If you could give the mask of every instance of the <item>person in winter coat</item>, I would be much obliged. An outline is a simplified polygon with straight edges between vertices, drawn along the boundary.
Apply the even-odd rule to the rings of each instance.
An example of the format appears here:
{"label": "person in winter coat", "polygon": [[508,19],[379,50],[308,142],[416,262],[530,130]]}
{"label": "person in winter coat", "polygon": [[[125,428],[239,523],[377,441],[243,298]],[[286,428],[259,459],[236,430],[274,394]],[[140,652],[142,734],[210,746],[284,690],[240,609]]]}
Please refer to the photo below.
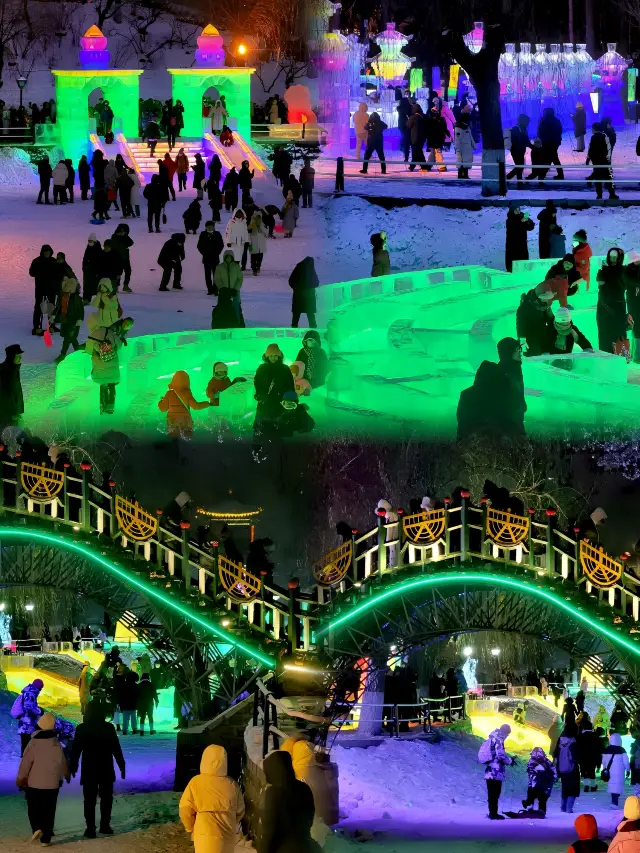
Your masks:
{"label": "person in winter coat", "polygon": [[165,242],[158,257],[158,264],[163,270],[159,291],[163,292],[167,292],[170,279],[173,271],[173,289],[182,290],[181,280],[182,272],[182,262],[185,257],[184,247],[185,235],[180,233],[176,233],[171,235],[170,239]]}
{"label": "person in winter coat", "polygon": [[324,385],[328,371],[329,364],[327,355],[322,348],[319,332],[310,329],[304,336],[301,349],[298,353],[296,360],[304,365],[304,375],[313,389]]}
{"label": "person in winter coat", "polygon": [[246,219],[244,212],[241,208],[237,208],[233,216],[226,225],[224,242],[226,248],[230,249],[233,254],[235,260],[240,263],[242,259],[245,246],[250,242],[247,228]]}
{"label": "person in winter coat", "polygon": [[64,779],[70,782],[69,767],[55,730],[56,719],[53,714],[47,713],[42,715],[38,721],[38,725],[24,751],[17,773],[16,784],[19,789],[25,790],[29,820],[33,834],[32,841],[39,840],[42,845],[50,846],[54,828],[56,809],[59,790]]}
{"label": "person in winter coat", "polygon": [[587,127],[586,113],[582,102],[577,102],[575,113],[571,115],[571,118],[573,123],[574,135],[576,139],[576,147],[574,150],[577,152],[585,152],[585,138]]}
{"label": "person in winter coat", "polygon": [[[23,755],[32,735],[36,731],[39,720],[44,713],[38,704],[38,698],[44,686],[44,682],[38,678],[23,688],[18,699],[11,710],[11,714],[18,722],[18,731],[21,741],[21,755]],[[16,709],[16,704],[20,705]]]}
{"label": "person in winter coat", "polygon": [[249,164],[249,160],[243,160],[240,171],[238,174],[238,185],[242,193],[242,205],[244,206],[246,199],[251,196],[252,180],[255,175],[255,170],[250,170]]}
{"label": "person in winter coat", "polygon": [[244,815],[244,800],[239,787],[236,782],[227,775],[227,755],[225,749],[218,745],[209,745],[204,750],[200,764],[200,772],[190,780],[180,800],[179,807],[180,820],[194,842],[195,853],[235,853],[237,827]]}
{"label": "person in winter coat", "polygon": [[219,135],[223,128],[228,118],[228,113],[219,99],[211,105],[208,116],[211,120],[211,127],[213,135]]}
{"label": "person in winter coat", "polygon": [[587,291],[589,290],[590,282],[590,261],[593,253],[589,244],[586,231],[584,229],[580,229],[573,234],[573,252],[576,268],[580,276],[585,282]]}
{"label": "person in winter coat", "polygon": [[42,322],[43,318],[42,305],[43,301],[54,304],[56,295],[55,288],[58,273],[52,247],[45,243],[41,249],[38,257],[32,261],[29,270],[29,275],[34,279],[35,291],[32,335],[43,335]]}
{"label": "person in winter coat", "polygon": [[96,234],[92,232],[89,236],[87,244],[84,252],[82,264],[83,278],[83,299],[85,303],[90,303],[97,293],[98,282],[101,277],[102,265],[102,249],[100,243],[97,239]]}
{"label": "person in winter coat", "polygon": [[426,122],[426,139],[429,150],[428,165],[428,170],[432,169],[432,164],[437,163],[439,172],[446,172],[447,170],[442,157],[442,150],[447,139],[451,141],[445,120],[442,116],[437,108],[433,107],[431,110]]}
{"label": "person in winter coat", "polygon": [[556,224],[557,225],[552,226],[549,238],[550,251],[549,258],[563,258],[566,253],[566,239],[561,226]]}
{"label": "person in winter coat", "polygon": [[195,156],[195,163],[193,167],[194,174],[193,179],[193,187],[197,192],[197,196],[198,200],[202,200],[203,194],[202,184],[205,178],[205,164],[200,153],[198,151]]}
{"label": "person in winter coat", "polygon": [[117,296],[114,292],[111,280],[107,278],[102,278],[98,284],[96,295],[90,304],[97,309],[97,313],[99,325],[108,328],[118,321],[122,312]]}
{"label": "person in winter coat", "polygon": [[528,129],[530,122],[530,118],[525,114],[520,114],[516,125],[511,128],[511,142],[510,151],[515,166],[506,175],[507,180],[517,177],[517,189],[524,188],[523,175],[527,148],[531,149],[532,145],[529,135]]}
{"label": "person in winter coat", "polygon": [[[242,314],[240,294],[243,281],[243,276],[239,264],[235,259],[234,254],[232,250],[228,249],[224,251],[222,261],[215,270],[214,283],[219,295],[221,291],[225,290],[225,295],[222,300],[225,304],[230,301],[233,306],[237,316],[238,321],[242,321],[242,326],[231,326],[234,327],[244,327],[244,323]],[[216,328],[226,328],[217,325]]]}
{"label": "person in winter coat", "polygon": [[594,730],[597,728],[602,728],[606,732],[608,732],[610,725],[610,718],[608,714],[604,705],[599,705],[598,710],[593,720],[593,726]]}
{"label": "person in winter coat", "polygon": [[[170,438],[191,438],[193,431],[193,420],[191,414],[192,409],[198,411],[209,407],[209,401],[200,402],[195,400],[191,391],[189,375],[186,371],[179,370],[174,375],[168,387],[168,391],[158,403],[158,407],[161,412],[167,413],[167,431]],[[149,722],[153,723],[152,717]]]}
{"label": "person in winter coat", "polygon": [[173,200],[176,200],[175,190],[174,188],[173,181],[177,168],[176,162],[171,156],[169,152],[166,152],[163,158],[163,163],[166,168],[167,186],[169,192]]}
{"label": "person in winter coat", "polygon": [[[553,200],[548,199],[545,204],[545,208],[539,213],[537,217],[539,224],[538,238],[539,240],[539,259],[554,257],[551,254],[551,232],[557,223],[557,208]],[[564,251],[560,257],[564,256]]]}
{"label": "person in winter coat", "polygon": [[625,268],[626,294],[627,307],[628,313],[631,318],[633,333],[633,350],[631,354],[634,363],[640,363],[640,255],[634,251],[629,253],[630,262]]}
{"label": "person in winter coat", "polygon": [[[245,328],[245,324],[240,303],[239,310],[234,303],[234,299],[236,299],[236,292],[229,288],[222,288],[218,294],[218,300],[212,310],[211,321],[211,329],[222,329]],[[222,269],[225,264],[220,264],[218,270]]]}
{"label": "person in winter coat", "polygon": [[[145,721],[148,719],[149,723],[149,735],[155,734],[154,725],[154,708],[157,708],[159,704],[159,699],[157,691],[151,680],[148,672],[144,672],[138,685],[136,709],[138,713],[139,723],[139,733],[143,737]],[[209,407],[208,402],[204,404],[198,404],[202,407]]]}
{"label": "person in winter coat", "polygon": [[574,825],[578,835],[578,839],[569,846],[567,853],[607,853],[608,849],[607,843],[598,838],[598,828],[596,820],[594,816],[590,814],[582,814],[576,818]]}
{"label": "person in winter coat", "polygon": [[113,414],[115,409],[116,387],[120,380],[120,373],[118,351],[124,342],[124,337],[133,324],[133,320],[128,318],[118,321],[108,328],[100,325],[99,314],[91,314],[87,321],[89,335],[85,344],[85,352],[91,356],[92,366],[92,379],[100,388],[100,414]]}
{"label": "person in winter coat", "polygon": [[213,181],[218,188],[219,186],[222,174],[222,164],[220,159],[218,155],[214,154],[209,165],[209,181]]}
{"label": "person in winter coat", "polygon": [[296,361],[291,364],[290,369],[294,379],[294,387],[298,397],[305,396],[309,396],[311,391],[311,386],[307,379],[304,378],[304,363]]}
{"label": "person in winter coat", "polygon": [[78,172],[79,182],[82,200],[87,200],[91,185],[90,172],[90,167],[86,155],[82,155],[78,164],[77,170]]}
{"label": "person in winter coat", "polygon": [[149,233],[153,233],[153,225],[155,222],[155,229],[156,233],[160,233],[160,216],[162,211],[164,194],[159,175],[153,175],[150,183],[145,186],[143,193],[144,198],[147,200],[147,220]]}
{"label": "person in winter coat", "polygon": [[368,163],[373,153],[377,153],[381,164],[381,170],[382,174],[386,174],[386,165],[385,160],[383,135],[388,126],[381,119],[377,112],[372,112],[365,126],[367,137],[363,167],[360,171],[363,174],[367,174],[368,168]]}
{"label": "person in winter coat", "polygon": [[200,233],[197,245],[197,249],[202,258],[206,286],[208,295],[217,295],[217,287],[214,283],[214,278],[217,266],[220,262],[220,254],[224,247],[222,235],[215,228],[215,224],[212,220],[205,223],[205,230]]}
{"label": "person in winter coat", "polygon": [[423,149],[426,139],[426,123],[423,111],[419,104],[412,104],[412,111],[407,121],[407,130],[409,133],[411,148],[411,163],[409,166],[409,171],[414,171],[417,164],[420,165],[421,170],[426,170],[426,162]]}
{"label": "person in winter coat", "polygon": [[527,408],[525,399],[521,365],[522,351],[518,340],[508,337],[501,340],[497,345],[499,362],[482,361],[476,373],[473,386],[461,392],[457,413],[459,440],[475,435],[502,439],[507,438],[517,438],[525,436],[524,418]]}
{"label": "person in winter coat", "polygon": [[637,796],[630,796],[626,798],[624,806],[624,820],[617,826],[616,833],[608,849],[609,853],[637,853],[640,849],[640,801]]}
{"label": "person in winter coat", "polygon": [[70,203],[74,203],[74,195],[75,173],[71,159],[65,159],[65,163],[67,171],[67,177],[65,181],[65,190]]}
{"label": "person in winter coat", "polygon": [[304,164],[300,172],[299,181],[301,190],[302,204],[303,208],[313,208],[313,193],[315,177],[315,170],[311,165],[311,159],[307,157],[304,160]]}
{"label": "person in winter coat", "polygon": [[246,382],[245,377],[237,377],[233,380],[229,379],[228,372],[228,368],[225,362],[216,362],[213,367],[213,375],[207,386],[206,394],[212,407],[220,407],[220,397],[221,393],[233,385],[242,382]]}
{"label": "person in winter coat", "polygon": [[567,696],[561,716],[564,722],[565,726],[571,726],[575,724],[576,714],[576,709],[573,697]]}
{"label": "person in winter coat", "polygon": [[64,160],[60,160],[52,172],[53,186],[53,205],[58,204],[58,202],[62,205],[66,203],[66,184],[68,177],[68,172],[66,164]]}
{"label": "person in winter coat", "polygon": [[611,716],[611,720],[610,725],[613,732],[622,735],[627,735],[629,720],[629,715],[628,713],[620,701],[617,701]]}
{"label": "person in winter coat", "polygon": [[220,212],[223,206],[223,197],[218,185],[218,183],[211,179],[206,181],[206,186],[208,201],[211,211],[212,218],[214,222],[220,222],[221,220]]}
{"label": "person in winter coat", "polygon": [[63,343],[61,352],[56,361],[61,362],[65,358],[70,346],[75,350],[81,349],[78,340],[78,335],[84,319],[84,304],[79,292],[79,282],[74,278],[65,278],[62,283],[62,289],[54,310],[54,322],[60,326],[60,331]]}
{"label": "person in winter coat", "polygon": [[281,413],[281,401],[283,396],[288,390],[295,393],[293,377],[290,370],[283,362],[283,354],[277,344],[268,344],[263,358],[263,362],[258,368],[254,378],[255,398],[257,402],[256,419],[254,428],[257,433],[261,432],[265,422],[274,422]]}
{"label": "person in winter coat", "polygon": [[91,163],[91,169],[93,176],[94,184],[94,188],[103,188],[105,185],[105,180],[104,176],[105,170],[107,164],[104,158],[103,152],[99,149],[98,149],[93,152]]}
{"label": "person in winter coat", "polygon": [[299,216],[299,209],[294,197],[293,191],[289,190],[285,199],[285,203],[280,212],[280,216],[285,233],[285,238],[291,238],[296,227]]}
{"label": "person in winter coat", "polygon": [[[405,164],[409,162],[410,144],[410,133],[407,124],[409,118],[412,112],[412,105],[405,93],[397,100],[396,109],[398,117],[398,128],[400,135],[400,149],[403,154]],[[357,156],[359,160],[359,147],[357,144]],[[366,113],[366,105],[362,105],[365,109]]]}
{"label": "person in winter coat", "polygon": [[619,797],[624,792],[625,776],[630,770],[630,765],[628,755],[622,745],[621,735],[615,731],[610,737],[609,742],[609,746],[603,751],[602,758],[602,774],[606,771],[609,775],[607,787],[609,793],[611,797],[612,806],[618,807],[619,803]]}
{"label": "person in winter coat", "polygon": [[489,815],[490,820],[503,820],[504,816],[498,813],[499,800],[503,783],[506,777],[506,766],[513,764],[513,759],[506,753],[505,742],[511,733],[510,725],[504,724],[490,733],[488,740],[491,752],[491,760],[486,763],[484,775],[487,791]]}
{"label": "person in winter coat", "polygon": [[254,276],[257,276],[260,272],[264,256],[267,247],[268,229],[263,222],[263,215],[260,210],[256,210],[253,215],[249,223],[248,229],[250,244],[251,268]]}
{"label": "person in winter coat", "polygon": [[175,166],[178,178],[178,191],[186,190],[187,178],[187,174],[189,170],[189,160],[182,146],[179,150],[175,160]]}
{"label": "person in winter coat", "polygon": [[636,730],[630,749],[630,768],[631,776],[630,780],[633,787],[635,797],[640,795],[640,736]]}
{"label": "person in winter coat", "polygon": [[587,162],[592,164],[594,168],[590,177],[595,183],[597,200],[602,198],[603,184],[609,193],[609,199],[617,199],[611,168],[612,149],[610,141],[600,122],[595,122],[592,126],[592,134],[589,144]]}
{"label": "person in winter coat", "polygon": [[[130,236],[130,229],[128,224],[122,223],[116,229],[109,242],[105,240],[105,245],[110,242],[111,250],[117,257],[120,263],[119,265],[112,267],[110,277],[113,283],[119,282],[119,277],[118,270],[121,267],[124,274],[123,291],[128,293],[132,292],[130,284],[132,269],[131,270],[130,250],[134,243]],[[103,252],[103,273],[105,270],[105,261]],[[107,258],[107,265],[111,264],[110,258]]]}
{"label": "person in winter coat", "polygon": [[584,351],[593,351],[593,346],[572,321],[570,312],[568,308],[559,307],[555,315],[554,322],[554,329],[551,333],[547,351],[551,354],[567,354],[572,353],[575,343]]}
{"label": "person in winter coat", "polygon": [[558,152],[562,142],[562,124],[556,116],[553,108],[549,107],[544,109],[543,115],[538,124],[537,137],[541,140],[542,144],[543,155],[545,158],[545,165],[555,165],[557,168],[556,180],[564,180],[564,173],[559,159]]}
{"label": "person in winter coat", "polygon": [[202,215],[200,204],[198,200],[194,200],[189,205],[185,212],[183,214],[184,225],[186,235],[191,232],[195,235],[200,226]]}
{"label": "person in winter coat", "polygon": [[581,731],[578,739],[579,755],[579,761],[582,777],[584,784],[584,792],[594,792],[598,790],[596,782],[596,768],[600,766],[602,761],[602,745],[599,737],[594,731],[592,726],[587,717]]}
{"label": "person in winter coat", "polygon": [[449,141],[445,141],[444,149],[449,152],[450,148],[450,142],[454,140],[454,132],[455,124],[459,117],[463,115],[467,116],[469,123],[471,122],[471,115],[473,108],[471,104],[467,104],[462,108],[458,117],[452,111],[447,102],[443,102],[440,113],[445,122]]}
{"label": "person in winter coat", "polygon": [[505,265],[508,272],[512,272],[514,260],[529,260],[527,233],[533,230],[535,225],[529,217],[528,212],[523,212],[518,204],[511,203],[507,216],[506,225]]}
{"label": "person in winter coat", "polygon": [[557,775],[553,764],[547,757],[542,748],[537,747],[532,750],[527,766],[528,783],[527,798],[522,800],[522,804],[525,809],[533,807],[537,799],[538,802],[538,810],[542,817],[546,815],[547,802],[552,791]]}
{"label": "person in winter coat", "polygon": [[292,734],[283,741],[280,746],[280,751],[290,754],[295,777],[299,781],[305,782],[307,777],[309,768],[314,760],[314,753],[313,744],[310,742],[309,737],[303,730]]}
{"label": "person in winter coat", "polygon": [[561,781],[561,812],[572,813],[575,801],[580,793],[579,751],[576,739],[577,729],[574,723],[565,724],[564,730],[559,739],[553,754],[558,775]]}
{"label": "person in winter coat", "polygon": [[613,155],[613,151],[615,147],[617,139],[617,135],[613,126],[611,118],[607,117],[602,117],[601,122],[602,130],[608,138],[610,145],[611,156]]}
{"label": "person in winter coat", "polygon": [[43,195],[45,200],[44,204],[52,204],[49,200],[49,193],[53,171],[48,157],[46,154],[38,163],[37,169],[40,183],[39,192],[36,204],[42,204]]}
{"label": "person in winter coat", "polygon": [[559,716],[555,715],[551,724],[551,725],[547,731],[550,741],[549,754],[553,755],[558,742],[563,730],[563,725]]}
{"label": "person in winter coat", "polygon": [[472,135],[469,122],[469,115],[471,111],[470,104],[463,110],[459,120],[454,124],[453,135],[456,153],[456,163],[458,167],[458,179],[469,179],[469,170],[473,164],[473,153],[475,146],[475,141]]}
{"label": "person in winter coat", "polygon": [[292,299],[292,327],[297,328],[302,313],[307,315],[310,328],[316,328],[316,295],[315,291],[319,284],[319,280],[315,268],[313,257],[308,256],[295,266],[289,278],[289,285],[293,292]]}
{"label": "person in winter coat", "polygon": [[277,183],[283,184],[289,178],[292,162],[291,155],[281,146],[274,146],[272,174],[273,174]]}
{"label": "person in winter coat", "polygon": [[232,167],[227,174],[223,182],[222,191],[224,195],[225,208],[227,212],[238,207],[238,200],[239,194],[238,190],[239,184],[239,176],[236,172],[235,167]]}
{"label": "person in winter coat", "polygon": [[114,834],[110,825],[112,812],[114,784],[116,780],[114,768],[114,760],[118,767],[122,780],[126,775],[126,764],[115,728],[111,723],[105,720],[104,708],[97,701],[88,704],[83,723],[77,726],[71,749],[70,770],[74,777],[81,766],[80,781],[83,791],[86,828],[84,835],[87,838],[96,838],[95,812],[97,798],[100,797],[100,814],[99,833],[106,835]]}
{"label": "person in winter coat", "polygon": [[131,200],[131,196],[134,185],[134,182],[129,169],[125,166],[118,175],[116,183],[116,187],[120,200],[122,211],[122,217],[127,218],[135,216]]}
{"label": "person in winter coat", "polygon": [[372,248],[372,266],[371,277],[376,277],[390,274],[391,270],[390,257],[386,245],[386,232],[381,232],[371,235],[370,240]]}
{"label": "person in winter coat", "polygon": [[353,115],[353,124],[355,131],[355,153],[357,161],[361,159],[362,147],[364,145],[366,149],[368,135],[366,126],[369,120],[369,116],[366,103],[361,102]]}
{"label": "person in winter coat", "polygon": [[308,785],[296,779],[289,753],[277,750],[266,757],[263,764],[263,768],[268,786],[265,793],[262,814],[262,830],[257,845],[257,853],[319,853],[321,847],[311,838],[311,829],[315,814],[313,795]]}
{"label": "person in winter coat", "polygon": [[598,285],[598,298],[596,310],[596,319],[598,331],[598,346],[600,350],[611,353],[628,355],[628,341],[627,337],[629,322],[625,298],[626,286],[626,281],[624,265],[624,252],[617,248],[613,248],[608,251],[605,265],[598,272],[596,278]]}

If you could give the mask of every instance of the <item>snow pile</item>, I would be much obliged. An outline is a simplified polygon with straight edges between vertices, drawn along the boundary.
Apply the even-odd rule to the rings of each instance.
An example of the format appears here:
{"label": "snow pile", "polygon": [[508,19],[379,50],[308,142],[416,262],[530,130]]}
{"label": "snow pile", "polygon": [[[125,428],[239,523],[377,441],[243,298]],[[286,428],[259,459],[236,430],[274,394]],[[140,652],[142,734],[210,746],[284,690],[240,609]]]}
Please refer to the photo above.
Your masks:
{"label": "snow pile", "polygon": [[10,147],[0,147],[0,186],[15,187],[31,186],[37,183],[37,169],[32,165],[28,154],[22,149]]}
{"label": "snow pile", "polygon": [[[371,269],[370,234],[386,230],[393,271],[414,270],[476,264],[504,270],[504,251],[506,210],[502,208],[486,208],[476,211],[446,209],[432,206],[411,206],[386,210],[361,198],[344,196],[330,199],[323,205],[328,241],[333,263],[333,278],[337,281],[369,277]],[[626,251],[639,248],[640,208],[623,209],[558,210],[558,223],[563,227],[569,251],[573,233],[583,227],[587,232],[594,255],[605,254],[612,246],[620,246]],[[529,210],[536,226],[529,238],[530,258],[537,258],[537,220],[538,208]]]}
{"label": "snow pile", "polygon": [[[341,817],[360,820],[368,820],[394,816],[408,809],[425,810],[432,814],[453,808],[471,808],[481,814],[486,807],[486,792],[483,773],[484,767],[476,761],[480,739],[465,734],[452,732],[446,734],[439,743],[386,739],[378,746],[364,749],[335,747],[331,750],[332,759],[339,765],[339,777]],[[509,780],[519,790],[526,791],[526,775],[523,764],[519,762],[517,766],[509,770]]]}

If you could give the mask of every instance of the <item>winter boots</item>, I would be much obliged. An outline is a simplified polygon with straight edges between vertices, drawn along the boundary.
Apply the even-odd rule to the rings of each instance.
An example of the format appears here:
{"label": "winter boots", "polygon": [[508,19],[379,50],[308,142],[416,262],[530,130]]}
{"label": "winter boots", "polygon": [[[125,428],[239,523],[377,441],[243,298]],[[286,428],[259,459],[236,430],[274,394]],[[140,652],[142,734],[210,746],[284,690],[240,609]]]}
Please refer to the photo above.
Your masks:
{"label": "winter boots", "polygon": [[460,166],[458,169],[458,179],[469,179],[469,168]]}

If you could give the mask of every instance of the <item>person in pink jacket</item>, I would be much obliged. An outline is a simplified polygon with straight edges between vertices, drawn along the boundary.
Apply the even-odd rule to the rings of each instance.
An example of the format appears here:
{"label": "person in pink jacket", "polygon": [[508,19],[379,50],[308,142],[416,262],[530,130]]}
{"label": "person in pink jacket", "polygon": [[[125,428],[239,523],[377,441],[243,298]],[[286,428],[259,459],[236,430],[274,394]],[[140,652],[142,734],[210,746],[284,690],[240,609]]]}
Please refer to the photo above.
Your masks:
{"label": "person in pink jacket", "polygon": [[640,799],[635,796],[628,796],[625,802],[624,809],[624,819],[618,826],[614,837],[608,849],[608,853],[640,853]]}
{"label": "person in pink jacket", "polygon": [[447,103],[443,102],[441,110],[441,116],[444,118],[449,136],[449,141],[444,144],[447,151],[453,139],[454,141],[454,128],[456,121],[455,117],[451,109]]}

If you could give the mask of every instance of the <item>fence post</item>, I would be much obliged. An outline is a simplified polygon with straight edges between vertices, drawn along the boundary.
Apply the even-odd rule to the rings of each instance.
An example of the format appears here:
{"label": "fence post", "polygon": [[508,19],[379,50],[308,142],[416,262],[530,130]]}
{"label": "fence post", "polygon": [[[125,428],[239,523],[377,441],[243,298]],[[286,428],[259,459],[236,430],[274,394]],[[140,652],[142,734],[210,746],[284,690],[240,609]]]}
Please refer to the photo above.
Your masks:
{"label": "fence post", "polygon": [[447,700],[447,714],[448,722],[452,724],[452,697],[448,695]]}
{"label": "fence post", "polygon": [[344,192],[344,157],[338,157],[336,163],[335,188],[335,192]]}
{"label": "fence post", "polygon": [[[272,714],[272,722],[273,726],[277,728],[278,723],[276,706],[273,704],[271,704]],[[278,737],[275,732],[272,735],[273,750],[278,750]]]}
{"label": "fence post", "polygon": [[445,535],[445,555],[449,556],[451,549],[451,539],[449,526],[449,506],[451,502],[451,497],[445,497],[443,502],[444,502]]}
{"label": "fence post", "polygon": [[290,647],[290,653],[293,653],[297,648],[296,610],[296,605],[297,591],[299,587],[299,578],[292,578],[288,581],[289,603],[288,632],[288,639]]}
{"label": "fence post", "polygon": [[[212,560],[213,562],[212,572],[211,595],[214,601],[217,600],[218,592],[219,570],[219,542],[214,540],[211,543],[213,554]],[[261,590],[263,589],[261,584]]]}
{"label": "fence post", "polygon": [[398,706],[397,703],[394,707],[394,724],[395,736],[399,739],[399,713]]}
{"label": "fence post", "polygon": [[461,490],[460,494],[461,496],[461,561],[462,563],[466,562],[468,551],[468,529],[467,506],[467,500],[470,496],[470,490]]}
{"label": "fence post", "polygon": [[80,466],[82,473],[81,506],[81,514],[80,523],[83,530],[88,532],[90,528],[89,489],[89,473],[92,466],[87,462],[82,462]]}
{"label": "fence post", "polygon": [[69,522],[69,509],[68,486],[68,470],[70,466],[70,462],[64,462],[63,465],[64,472],[63,489],[63,495],[62,499],[63,503],[63,517],[64,521]]}
{"label": "fence post", "polygon": [[467,718],[466,706],[467,702],[467,697],[466,693],[462,693],[462,718],[465,719]]}
{"label": "fence post", "polygon": [[579,540],[580,527],[576,526],[573,529],[573,531],[576,536],[575,546],[574,550],[575,556],[575,560],[573,574],[574,580],[577,584],[578,579],[580,562],[580,538]]}
{"label": "fence post", "polygon": [[156,564],[159,569],[164,568],[164,559],[163,550],[161,546],[161,518],[163,511],[159,509],[156,509],[157,523],[157,531]]}
{"label": "fence post", "polygon": [[191,574],[189,562],[189,546],[188,531],[190,527],[190,522],[181,520],[180,525],[182,536],[181,560],[182,564],[182,576],[186,591],[189,592],[191,585]]}
{"label": "fence post", "polygon": [[386,511],[382,508],[375,511],[378,519],[378,555],[377,559],[378,573],[378,582],[382,582],[382,573],[387,569],[386,538],[386,530],[385,525]]}
{"label": "fence post", "polygon": [[528,562],[530,567],[534,567],[535,563],[534,555],[533,530],[533,524],[536,511],[533,507],[528,509],[529,519],[528,548],[529,552],[528,558]]}
{"label": "fence post", "polygon": [[506,196],[507,194],[506,167],[505,160],[503,159],[498,162],[498,173],[499,195]]}
{"label": "fence post", "polygon": [[392,568],[394,571],[401,567],[402,563],[402,552],[404,544],[404,527],[403,522],[405,513],[403,508],[397,508],[398,522],[398,541],[395,564]]}
{"label": "fence post", "polygon": [[352,533],[351,541],[352,543],[352,555],[351,574],[353,583],[358,582],[358,572],[356,548],[356,538],[358,531],[357,529],[352,529],[351,533]]}
{"label": "fence post", "polygon": [[481,553],[483,556],[487,556],[488,550],[486,541],[487,533],[487,519],[488,499],[484,494],[480,499],[482,512],[481,519]]}
{"label": "fence post", "polygon": [[266,624],[265,589],[265,579],[267,575],[267,570],[261,570],[261,582],[260,593],[261,597],[260,620],[260,628],[262,632],[265,632]]}
{"label": "fence post", "polygon": [[116,499],[115,486],[116,484],[114,480],[109,480],[110,491],[110,516],[109,527],[110,537],[114,540],[118,533],[118,526],[116,514]]}
{"label": "fence post", "polygon": [[546,511],[547,521],[546,561],[546,573],[551,574],[555,573],[555,550],[553,546],[553,520],[556,515],[556,510],[548,507]]}

